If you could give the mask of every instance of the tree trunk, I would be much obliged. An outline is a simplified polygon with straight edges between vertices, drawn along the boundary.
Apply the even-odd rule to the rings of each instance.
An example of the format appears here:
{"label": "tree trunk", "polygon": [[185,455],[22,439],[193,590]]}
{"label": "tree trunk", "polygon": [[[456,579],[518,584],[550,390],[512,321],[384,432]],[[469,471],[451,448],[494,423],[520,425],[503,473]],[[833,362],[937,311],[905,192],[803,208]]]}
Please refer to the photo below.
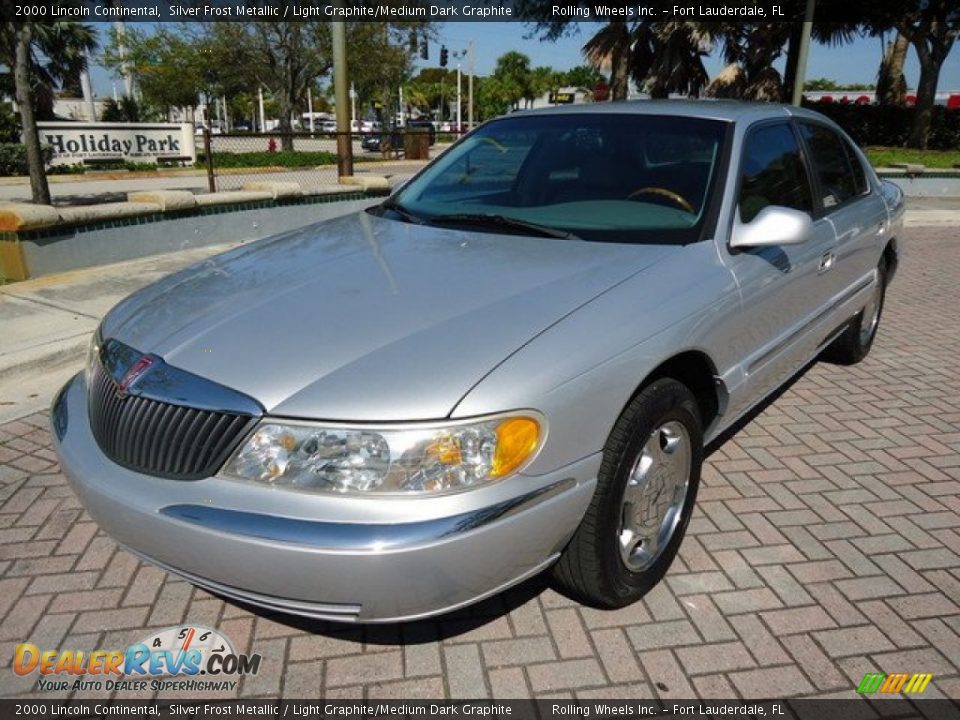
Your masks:
{"label": "tree trunk", "polygon": [[903,72],[903,68],[909,46],[909,40],[897,31],[894,41],[888,44],[879,71],[876,95],[878,103],[888,105],[904,105],[906,96],[906,82]]}
{"label": "tree trunk", "polygon": [[931,53],[921,63],[921,69],[917,92],[917,98],[913,123],[906,143],[907,147],[926,150],[940,71],[943,60]]}
{"label": "tree trunk", "polygon": [[32,27],[30,23],[23,23],[16,31],[16,43],[14,76],[17,101],[21,118],[33,202],[47,205],[51,204],[49,191],[41,149],[38,130],[36,123],[33,93],[30,78],[30,47],[32,36]]}
{"label": "tree trunk", "polygon": [[280,117],[278,123],[278,131],[281,137],[281,150],[285,152],[292,152],[294,148],[291,123],[292,101],[282,94],[278,99]]}
{"label": "tree trunk", "polygon": [[611,96],[613,101],[626,100],[628,95],[629,70],[628,55],[628,51],[619,47],[614,49],[611,55],[611,79],[610,83],[611,91]]}

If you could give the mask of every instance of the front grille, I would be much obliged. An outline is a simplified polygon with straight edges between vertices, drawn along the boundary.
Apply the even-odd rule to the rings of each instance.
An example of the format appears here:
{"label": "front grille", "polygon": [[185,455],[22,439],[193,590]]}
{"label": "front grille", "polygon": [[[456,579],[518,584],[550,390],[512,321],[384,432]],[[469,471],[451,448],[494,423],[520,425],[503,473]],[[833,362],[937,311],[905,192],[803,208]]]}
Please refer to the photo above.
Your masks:
{"label": "front grille", "polygon": [[100,363],[96,363],[89,391],[89,415],[92,432],[102,451],[117,464],[145,474],[183,480],[193,480],[214,475],[256,421],[253,416],[192,408],[135,395],[120,396],[117,386]]}

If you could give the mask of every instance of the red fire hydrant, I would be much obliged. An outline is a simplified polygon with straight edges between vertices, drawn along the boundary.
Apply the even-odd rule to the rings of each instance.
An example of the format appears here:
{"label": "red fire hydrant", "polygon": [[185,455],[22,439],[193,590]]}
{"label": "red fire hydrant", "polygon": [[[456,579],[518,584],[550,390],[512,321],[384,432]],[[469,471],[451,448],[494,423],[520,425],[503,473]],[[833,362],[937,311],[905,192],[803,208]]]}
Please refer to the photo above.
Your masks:
{"label": "red fire hydrant", "polygon": [[269,153],[273,153],[277,152],[277,144],[275,138],[271,137],[268,142],[267,150]]}

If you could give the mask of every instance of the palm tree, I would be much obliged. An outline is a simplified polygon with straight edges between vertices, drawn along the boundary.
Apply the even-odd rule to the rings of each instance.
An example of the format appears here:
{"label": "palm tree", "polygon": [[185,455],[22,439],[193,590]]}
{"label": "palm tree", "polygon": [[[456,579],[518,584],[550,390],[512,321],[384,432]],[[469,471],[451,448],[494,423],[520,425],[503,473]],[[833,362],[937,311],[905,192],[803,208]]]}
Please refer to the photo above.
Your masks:
{"label": "palm tree", "polygon": [[629,25],[624,20],[615,20],[608,23],[586,42],[582,49],[584,55],[589,64],[600,71],[609,63],[611,96],[613,101],[626,99],[628,94],[628,81],[630,73],[630,53],[634,40],[633,33]]}
{"label": "palm tree", "polygon": [[713,47],[715,23],[641,21],[630,24],[619,20],[610,22],[594,35],[583,47],[584,55],[592,66],[598,69],[610,64],[611,92],[614,100],[626,99],[629,79],[656,98],[667,98],[672,91],[697,97],[707,84],[708,76],[703,61]]}
{"label": "palm tree", "polygon": [[714,41],[714,25],[710,23],[682,22],[660,22],[649,24],[645,42],[639,41],[635,43],[631,65],[631,73],[636,83],[643,86],[655,98],[667,98],[672,91],[697,98],[708,83],[709,77],[702,59],[710,54]]}
{"label": "palm tree", "polygon": [[12,70],[15,95],[20,115],[31,185],[33,202],[50,205],[50,197],[36,122],[38,115],[52,117],[53,98],[57,87],[86,68],[88,53],[97,47],[96,33],[92,26],[73,22],[19,22],[5,21],[0,28],[0,61]]}
{"label": "palm tree", "polygon": [[885,49],[878,73],[876,96],[878,103],[887,105],[904,105],[906,98],[907,88],[903,70],[909,44],[907,38],[897,31],[894,40],[885,43]]}
{"label": "palm tree", "polygon": [[727,65],[713,80],[707,90],[708,95],[720,98],[732,98],[761,101],[780,101],[783,95],[783,80],[773,64],[782,54],[787,43],[790,28],[788,23],[724,23],[722,31],[723,43],[723,55]]}

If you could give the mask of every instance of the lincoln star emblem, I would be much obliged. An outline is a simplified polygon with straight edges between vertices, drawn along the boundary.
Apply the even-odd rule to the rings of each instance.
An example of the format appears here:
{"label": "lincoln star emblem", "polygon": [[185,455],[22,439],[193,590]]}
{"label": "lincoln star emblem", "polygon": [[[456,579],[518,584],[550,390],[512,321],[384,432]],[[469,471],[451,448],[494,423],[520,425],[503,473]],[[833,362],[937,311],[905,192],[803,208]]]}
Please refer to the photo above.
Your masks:
{"label": "lincoln star emblem", "polygon": [[153,365],[154,361],[151,357],[144,355],[134,362],[130,367],[117,384],[117,392],[118,396],[122,397],[126,396],[129,390],[149,369]]}

